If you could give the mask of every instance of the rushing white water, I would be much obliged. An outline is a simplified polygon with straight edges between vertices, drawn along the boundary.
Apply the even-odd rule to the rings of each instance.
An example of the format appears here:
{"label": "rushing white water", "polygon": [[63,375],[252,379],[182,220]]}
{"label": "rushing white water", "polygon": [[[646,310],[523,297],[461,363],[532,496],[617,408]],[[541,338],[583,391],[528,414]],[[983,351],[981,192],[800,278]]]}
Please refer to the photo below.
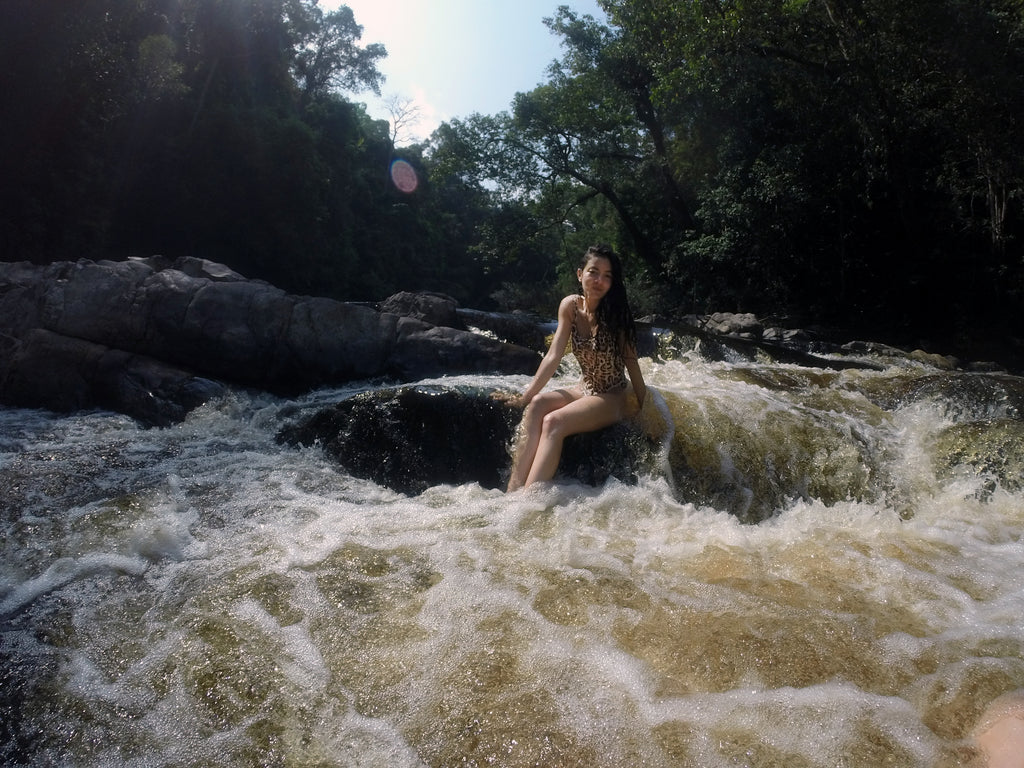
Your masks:
{"label": "rushing white water", "polygon": [[[563,483],[510,495],[474,486],[439,486],[411,499],[342,473],[318,449],[290,449],[274,441],[286,402],[242,395],[204,407],[174,428],[143,430],[124,417],[101,413],[59,416],[34,411],[0,410],[3,558],[0,570],[3,764],[90,766],[786,766],[953,766],[966,759],[964,737],[989,700],[1024,685],[1024,493],[1019,484],[970,462],[947,442],[960,426],[997,435],[1005,467],[1021,461],[1019,402],[999,389],[1009,380],[949,378],[928,369],[846,372],[691,361],[644,366],[675,419],[670,476],[595,488]],[[328,403],[346,392],[317,392],[298,404]],[[472,378],[475,386],[521,385],[524,381]]]}

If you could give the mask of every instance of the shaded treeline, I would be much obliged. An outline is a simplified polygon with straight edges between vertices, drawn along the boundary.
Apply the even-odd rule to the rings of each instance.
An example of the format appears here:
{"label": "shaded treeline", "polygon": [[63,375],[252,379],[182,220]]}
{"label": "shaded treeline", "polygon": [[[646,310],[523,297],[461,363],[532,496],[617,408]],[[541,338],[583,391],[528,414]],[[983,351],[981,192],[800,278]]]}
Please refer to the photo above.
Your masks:
{"label": "shaded treeline", "polygon": [[7,0],[2,9],[3,99],[0,240],[5,260],[185,253],[215,259],[294,291],[373,300],[399,289],[440,289],[473,306],[554,306],[552,296],[567,287],[574,257],[594,240],[612,241],[628,260],[639,312],[734,310],[781,314],[886,334],[964,335],[992,326],[1020,333],[1024,312],[1024,252],[1020,241],[1024,154],[1017,145],[1024,108],[1024,5],[1015,0],[603,0],[606,22],[555,8],[547,24],[565,45],[546,82],[516,98],[504,114],[470,116],[444,124],[426,143],[396,151],[418,169],[422,184],[409,195],[390,184],[391,129],[344,96],[380,88],[380,45],[359,46],[360,29],[348,8],[327,15],[311,0]]}
{"label": "shaded treeline", "polygon": [[927,329],[948,335],[984,324],[1020,325],[1022,294],[1021,212],[1024,158],[1019,142],[1024,103],[1024,4],[1010,0],[607,0],[608,25],[561,10],[547,24],[566,41],[566,55],[551,69],[549,83],[517,97],[508,115],[473,117],[441,127],[442,146],[487,147],[468,167],[473,178],[491,178],[512,196],[537,202],[532,210],[570,211],[566,219],[583,230],[594,224],[592,198],[614,213],[615,237],[647,272],[650,305],[691,311],[724,308],[795,315],[898,335]]}
{"label": "shaded treeline", "polygon": [[[386,53],[381,45],[359,43],[361,30],[348,7],[328,14],[309,0],[11,0],[0,6],[0,53],[5,83],[0,138],[0,245],[5,259],[51,260],[161,254],[188,254],[225,262],[248,276],[266,279],[293,291],[359,299],[380,298],[400,284],[455,291],[471,278],[461,273],[466,237],[451,232],[442,194],[425,190],[415,195],[401,194],[388,179],[394,155],[388,122],[371,120],[362,105],[344,99],[341,92],[379,91],[382,79],[376,65]],[[418,151],[409,150],[407,159],[418,164]],[[468,198],[458,202],[463,211],[472,205]]]}

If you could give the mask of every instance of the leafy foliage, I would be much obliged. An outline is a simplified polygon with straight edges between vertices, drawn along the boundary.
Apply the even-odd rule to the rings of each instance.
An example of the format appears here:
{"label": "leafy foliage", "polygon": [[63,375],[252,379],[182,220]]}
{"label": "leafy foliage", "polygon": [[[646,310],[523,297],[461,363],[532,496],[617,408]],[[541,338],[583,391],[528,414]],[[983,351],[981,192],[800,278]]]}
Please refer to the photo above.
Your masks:
{"label": "leafy foliage", "polygon": [[562,37],[567,50],[546,84],[516,98],[512,118],[488,144],[515,143],[520,198],[549,213],[600,200],[614,209],[620,247],[638,257],[650,286],[660,285],[661,308],[682,311],[717,309],[799,313],[803,317],[908,333],[951,318],[977,318],[1019,326],[1021,289],[1020,202],[1024,157],[1014,147],[1024,100],[1021,5],[1005,0],[912,0],[897,4],[876,0],[846,3],[829,0],[604,0],[608,25],[561,8],[548,25]]}
{"label": "leafy foliage", "polygon": [[[838,323],[895,336],[926,331],[953,333],[983,322],[1021,331],[1024,255],[1021,244],[1024,156],[1017,147],[1024,104],[1024,11],[1016,0],[602,0],[605,21],[560,8],[545,23],[563,42],[563,57],[550,66],[546,83],[516,96],[505,113],[461,117],[442,125],[426,143],[396,149],[402,109],[396,101],[395,125],[373,119],[342,95],[380,91],[383,45],[360,45],[362,29],[347,6],[326,14],[313,0],[8,0],[0,8],[0,60],[6,75],[0,136],[0,244],[5,258],[34,260],[186,253],[215,259],[291,290],[368,301],[398,290],[440,290],[474,306],[552,310],[560,293],[572,289],[576,258],[594,241],[612,242],[624,256],[637,311],[665,313],[734,309]],[[391,164],[400,157],[416,171],[418,187],[402,192],[390,180]]]}
{"label": "leafy foliage", "polygon": [[[386,54],[381,44],[357,45],[362,32],[347,6],[326,15],[313,0],[99,0],[13,0],[0,7],[0,46],[12,88],[5,98],[0,154],[0,241],[6,258],[45,261],[67,258],[189,254],[222,261],[250,276],[267,279],[291,290],[360,299],[381,298],[400,287],[451,288],[467,278],[445,237],[427,209],[437,210],[424,182],[417,194],[400,193],[390,181],[389,168],[396,155],[387,123],[370,119],[362,107],[344,100],[338,90],[379,90],[383,79],[375,65]],[[427,174],[415,150],[408,151],[425,181]],[[464,238],[454,237],[454,247],[466,248]]]}

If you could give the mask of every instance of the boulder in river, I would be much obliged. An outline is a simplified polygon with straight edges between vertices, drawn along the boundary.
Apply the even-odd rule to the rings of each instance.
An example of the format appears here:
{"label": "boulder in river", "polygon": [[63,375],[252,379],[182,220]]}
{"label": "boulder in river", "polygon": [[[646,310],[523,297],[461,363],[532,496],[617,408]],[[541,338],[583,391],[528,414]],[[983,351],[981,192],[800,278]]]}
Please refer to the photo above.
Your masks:
{"label": "boulder in river", "polygon": [[[361,379],[385,376],[403,380],[470,373],[533,373],[541,356],[535,351],[456,328],[444,327],[359,304],[289,294],[260,280],[248,280],[222,265],[198,259],[149,258],[119,262],[82,260],[39,266],[24,262],[0,264],[0,404],[61,410],[111,408],[153,425],[174,422],[221,387],[236,385],[287,395]],[[446,302],[395,301],[391,306],[422,314],[427,305],[432,319],[458,320],[453,307],[438,316]]]}
{"label": "boulder in river", "polygon": [[[352,475],[371,480],[401,493],[413,495],[440,484],[477,483],[486,488],[505,487],[509,474],[513,441],[522,412],[509,404],[493,399],[488,391],[468,386],[419,385],[365,392],[296,419],[279,431],[278,440],[291,445],[318,445]],[[652,467],[657,446],[633,422],[625,421],[592,433],[570,436],[565,442],[558,476],[598,486],[613,476],[624,482],[633,482]]]}

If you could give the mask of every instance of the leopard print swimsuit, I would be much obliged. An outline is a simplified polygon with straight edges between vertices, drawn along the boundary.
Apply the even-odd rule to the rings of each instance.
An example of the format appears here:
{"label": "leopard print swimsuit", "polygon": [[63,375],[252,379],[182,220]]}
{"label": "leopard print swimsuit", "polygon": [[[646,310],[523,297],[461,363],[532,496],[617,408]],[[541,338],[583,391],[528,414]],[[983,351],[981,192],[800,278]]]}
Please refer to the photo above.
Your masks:
{"label": "leopard print swimsuit", "polygon": [[580,386],[586,395],[607,393],[623,389],[627,386],[623,357],[616,352],[615,342],[609,330],[603,325],[598,326],[595,333],[585,338],[578,329],[576,322],[576,315],[579,305],[577,300],[574,304],[573,320],[571,331],[572,350],[582,371]]}

